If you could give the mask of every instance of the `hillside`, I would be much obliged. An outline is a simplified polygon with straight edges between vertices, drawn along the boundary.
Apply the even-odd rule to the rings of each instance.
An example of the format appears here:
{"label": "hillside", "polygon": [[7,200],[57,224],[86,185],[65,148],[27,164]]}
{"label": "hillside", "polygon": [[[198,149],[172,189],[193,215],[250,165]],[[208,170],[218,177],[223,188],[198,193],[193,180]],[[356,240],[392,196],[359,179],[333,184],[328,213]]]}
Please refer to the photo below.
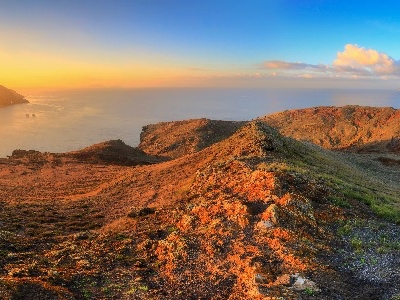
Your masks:
{"label": "hillside", "polygon": [[121,140],[112,140],[109,141],[93,145],[78,151],[74,151],[69,153],[70,156],[78,159],[85,162],[95,163],[112,164],[117,164],[129,166],[140,165],[145,165],[158,163],[166,160],[160,157],[150,155],[136,148],[131,147],[127,145]]}
{"label": "hillside", "polygon": [[332,150],[284,136],[261,119],[245,123],[214,121],[201,119],[157,124],[144,128],[140,149],[132,148],[119,141],[105,142],[82,150],[64,154],[41,153],[34,151],[15,151],[11,157],[0,161],[0,295],[5,299],[363,299],[397,299],[400,295],[400,229],[396,222],[400,223],[400,167],[377,158],[396,159],[396,153],[357,153]]}
{"label": "hillside", "polygon": [[194,119],[189,120],[172,122],[165,122],[144,126],[142,130],[139,148],[146,152],[146,153],[174,158],[199,151],[230,136],[247,122],[221,121],[205,119]]}
{"label": "hillside", "polygon": [[382,108],[355,106],[346,106],[342,107],[320,107],[297,110],[291,110],[266,116],[260,119],[273,127],[279,129],[283,135],[292,137],[301,140],[305,140],[329,149],[343,149],[355,151],[370,152],[389,152],[400,153],[400,111],[392,108]]}
{"label": "hillside", "polygon": [[28,103],[29,101],[24,98],[23,96],[12,90],[8,89],[5,87],[0,85],[0,107],[16,104],[24,103]]}

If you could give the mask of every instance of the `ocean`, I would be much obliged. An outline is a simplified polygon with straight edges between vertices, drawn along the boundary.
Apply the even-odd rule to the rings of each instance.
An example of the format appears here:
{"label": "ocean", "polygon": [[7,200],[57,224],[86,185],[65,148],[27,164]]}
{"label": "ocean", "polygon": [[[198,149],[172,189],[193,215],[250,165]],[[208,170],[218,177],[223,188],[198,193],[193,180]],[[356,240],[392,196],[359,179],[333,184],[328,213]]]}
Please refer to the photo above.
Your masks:
{"label": "ocean", "polygon": [[31,103],[0,108],[0,157],[10,156],[14,149],[36,150],[51,152],[64,152],[81,149],[92,144],[113,139],[120,139],[133,147],[139,144],[142,126],[163,121],[170,121],[197,118],[205,118],[223,120],[251,120],[264,115],[285,110],[319,106],[361,105],[400,108],[400,92],[393,90],[281,89],[171,89],[127,89],[76,91],[36,94],[24,95]]}

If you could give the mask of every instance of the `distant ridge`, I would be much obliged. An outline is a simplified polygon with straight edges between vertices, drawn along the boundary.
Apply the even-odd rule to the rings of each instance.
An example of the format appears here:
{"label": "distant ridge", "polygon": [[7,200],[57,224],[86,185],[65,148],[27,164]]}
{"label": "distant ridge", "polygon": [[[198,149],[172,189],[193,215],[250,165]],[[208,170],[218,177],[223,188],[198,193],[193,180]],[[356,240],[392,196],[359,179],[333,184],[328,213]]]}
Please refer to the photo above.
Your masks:
{"label": "distant ridge", "polygon": [[[278,130],[282,135],[299,140],[311,142],[326,149],[343,150],[354,152],[400,153],[400,110],[388,107],[374,107],[349,105],[341,107],[316,107],[304,109],[291,110],[267,115],[257,119]],[[149,154],[175,158],[197,152],[229,137],[248,122],[221,121],[201,119],[171,122],[165,122],[144,126],[141,136],[141,142],[138,148]]]}
{"label": "distant ridge", "polygon": [[292,137],[299,140],[303,140],[311,142],[328,149],[344,150],[368,152],[398,152],[400,149],[400,110],[388,107],[373,107],[350,105],[341,107],[318,107],[296,110],[290,110],[265,116],[260,119],[269,125],[279,130],[281,134]]}
{"label": "distant ridge", "polygon": [[0,86],[0,107],[8,106],[10,105],[24,103],[29,103],[29,101],[24,98],[25,97],[12,90],[7,88],[1,85]]}

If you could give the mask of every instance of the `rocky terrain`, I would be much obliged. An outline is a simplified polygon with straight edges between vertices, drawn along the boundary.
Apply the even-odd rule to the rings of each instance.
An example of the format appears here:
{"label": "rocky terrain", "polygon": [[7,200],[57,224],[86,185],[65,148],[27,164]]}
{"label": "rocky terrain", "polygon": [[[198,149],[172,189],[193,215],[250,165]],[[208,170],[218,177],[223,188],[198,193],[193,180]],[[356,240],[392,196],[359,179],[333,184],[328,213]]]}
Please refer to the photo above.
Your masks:
{"label": "rocky terrain", "polygon": [[[210,121],[205,119],[155,124],[144,127],[139,148],[132,148],[119,141],[109,141],[78,151],[61,154],[19,150],[0,162],[0,299],[371,299],[400,300],[400,227],[400,174],[399,153],[395,145],[398,137],[399,113],[394,109],[360,107],[326,108],[322,107],[267,116],[251,122]],[[314,119],[319,122],[334,112],[337,116],[315,127],[315,137],[305,124]],[[363,132],[371,132],[364,138]]]}
{"label": "rocky terrain", "polygon": [[8,89],[5,87],[0,85],[0,107],[2,107],[10,105],[24,103],[28,103],[29,101],[24,98],[25,97],[12,90]]}

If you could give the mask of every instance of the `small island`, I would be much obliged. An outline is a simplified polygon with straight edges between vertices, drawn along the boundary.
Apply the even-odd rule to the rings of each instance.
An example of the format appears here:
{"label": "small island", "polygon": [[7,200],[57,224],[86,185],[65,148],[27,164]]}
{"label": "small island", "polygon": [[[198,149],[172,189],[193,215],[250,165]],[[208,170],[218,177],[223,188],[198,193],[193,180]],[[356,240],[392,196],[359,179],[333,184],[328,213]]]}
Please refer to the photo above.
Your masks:
{"label": "small island", "polygon": [[0,86],[0,107],[3,107],[15,104],[28,103],[29,103],[29,101],[25,99],[25,97],[19,94],[13,90],[7,88],[1,85]]}

